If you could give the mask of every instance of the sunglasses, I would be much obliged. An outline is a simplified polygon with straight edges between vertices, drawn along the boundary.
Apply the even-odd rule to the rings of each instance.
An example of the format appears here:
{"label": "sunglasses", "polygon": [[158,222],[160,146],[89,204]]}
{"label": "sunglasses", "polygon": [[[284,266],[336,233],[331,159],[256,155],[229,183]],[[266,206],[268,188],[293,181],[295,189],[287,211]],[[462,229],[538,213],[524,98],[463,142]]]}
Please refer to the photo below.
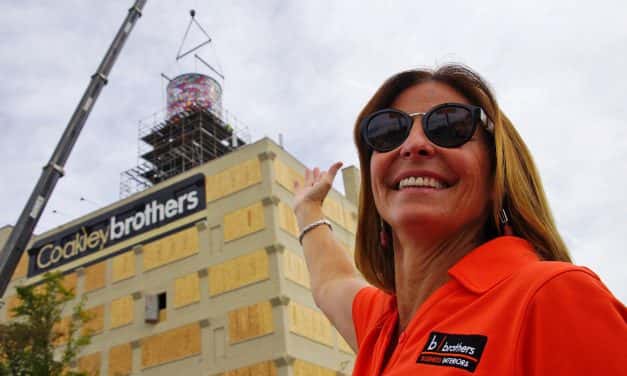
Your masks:
{"label": "sunglasses", "polygon": [[451,148],[459,147],[471,139],[479,122],[489,133],[493,134],[494,126],[481,107],[457,103],[442,103],[423,113],[407,113],[394,109],[382,109],[371,114],[364,119],[361,124],[361,134],[363,139],[369,147],[379,152],[388,152],[400,146],[408,138],[415,118],[422,115],[422,127],[425,135],[432,143],[440,147]]}

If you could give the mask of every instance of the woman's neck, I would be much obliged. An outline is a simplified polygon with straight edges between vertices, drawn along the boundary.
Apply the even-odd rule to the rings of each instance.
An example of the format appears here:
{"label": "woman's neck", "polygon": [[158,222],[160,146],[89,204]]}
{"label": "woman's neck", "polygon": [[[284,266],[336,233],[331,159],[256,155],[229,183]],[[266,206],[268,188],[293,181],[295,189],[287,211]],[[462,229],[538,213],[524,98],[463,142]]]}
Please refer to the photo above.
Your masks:
{"label": "woman's neck", "polygon": [[474,228],[465,230],[452,237],[448,236],[445,241],[425,240],[425,237],[417,237],[415,231],[411,233],[395,232],[394,241],[395,283],[396,297],[399,314],[399,332],[404,331],[417,310],[432,293],[448,281],[448,270],[462,257],[480,244],[481,240],[481,225]]}

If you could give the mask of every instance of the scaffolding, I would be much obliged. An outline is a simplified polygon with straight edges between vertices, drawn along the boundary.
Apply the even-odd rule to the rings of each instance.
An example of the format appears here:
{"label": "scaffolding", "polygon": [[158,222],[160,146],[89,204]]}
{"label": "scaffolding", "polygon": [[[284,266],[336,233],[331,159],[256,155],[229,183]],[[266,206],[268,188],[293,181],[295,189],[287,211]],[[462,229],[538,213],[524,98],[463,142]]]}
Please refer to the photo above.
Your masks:
{"label": "scaffolding", "polygon": [[150,119],[138,122],[138,161],[137,166],[125,171],[120,174],[120,198],[125,198],[188,170],[220,157],[250,142],[248,128],[243,126],[237,118],[224,109],[204,108],[195,105],[191,105],[183,111],[161,122],[157,119],[164,119],[165,111],[160,114],[153,114]]}

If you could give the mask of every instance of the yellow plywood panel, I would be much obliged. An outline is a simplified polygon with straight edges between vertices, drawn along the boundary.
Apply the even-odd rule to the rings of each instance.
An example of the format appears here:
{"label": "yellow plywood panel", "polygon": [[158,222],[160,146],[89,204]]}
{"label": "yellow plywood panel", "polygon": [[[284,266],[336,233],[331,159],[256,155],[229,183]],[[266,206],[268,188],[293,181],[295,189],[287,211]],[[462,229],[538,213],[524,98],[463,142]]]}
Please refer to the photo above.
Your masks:
{"label": "yellow plywood panel", "polygon": [[84,280],[84,292],[88,292],[105,287],[105,282],[106,262],[101,262],[90,266],[85,269]]}
{"label": "yellow plywood panel", "polygon": [[265,227],[264,214],[262,203],[257,203],[250,206],[234,211],[224,216],[224,240],[225,242],[239,238],[263,229]]}
{"label": "yellow plywood panel", "polygon": [[334,199],[327,197],[323,203],[323,212],[325,216],[339,225],[345,228],[344,217],[344,212],[342,207],[340,203]]}
{"label": "yellow plywood panel", "polygon": [[261,172],[259,159],[255,158],[244,162],[236,166],[231,167],[214,175],[206,177],[206,181],[207,201],[209,202],[241,190],[255,184],[261,182]]}
{"label": "yellow plywood panel", "polygon": [[198,229],[194,226],[149,243],[143,246],[143,267],[145,271],[173,262],[197,253],[199,248],[198,239]]}
{"label": "yellow plywood panel", "polygon": [[146,338],[142,342],[142,367],[144,368],[187,357],[201,353],[201,334],[199,325],[194,323]]}
{"label": "yellow plywood panel", "polygon": [[265,280],[269,278],[269,266],[267,253],[263,250],[259,250],[252,253],[241,256],[216,265],[209,268],[209,291],[211,296],[236,289],[259,281]]}
{"label": "yellow plywood panel", "polygon": [[103,331],[104,325],[104,305],[100,305],[86,310],[86,312],[90,315],[91,319],[83,326],[83,335],[88,333],[93,334],[97,334]]}
{"label": "yellow plywood panel", "polygon": [[290,280],[299,284],[305,287],[310,288],[310,278],[308,270],[305,261],[302,257],[291,251],[287,250],[284,253],[284,261],[285,277]]}
{"label": "yellow plywood panel", "polygon": [[135,255],[133,251],[131,251],[115,256],[112,260],[112,282],[116,282],[122,280],[135,276]]}
{"label": "yellow plywood panel", "polygon": [[167,311],[166,309],[162,309],[159,311],[159,315],[158,322],[165,322],[167,318]]}
{"label": "yellow plywood panel", "polygon": [[222,376],[277,376],[277,371],[276,366],[273,361],[264,361],[256,364],[228,371],[223,373]]}
{"label": "yellow plywood panel", "polygon": [[110,376],[126,376],[131,374],[132,370],[132,349],[130,343],[126,343],[128,344],[124,344],[112,347],[109,351],[108,374]]}
{"label": "yellow plywood panel", "polygon": [[233,343],[268,334],[273,332],[272,309],[270,302],[266,301],[231,311],[228,313],[229,323],[229,342]]}
{"label": "yellow plywood panel", "polygon": [[351,210],[345,210],[344,213],[345,228],[354,235],[356,233],[357,225],[357,213]]}
{"label": "yellow plywood panel", "polygon": [[27,275],[28,265],[28,252],[23,252],[21,257],[12,276],[11,280],[13,280],[19,278],[24,277]]}
{"label": "yellow plywood panel", "polygon": [[305,361],[299,359],[295,359],[292,365],[293,369],[293,376],[336,376],[336,371]]}
{"label": "yellow plywood panel", "polygon": [[111,305],[110,317],[111,323],[110,327],[113,329],[133,322],[134,316],[134,301],[131,295],[128,295],[112,300]]}
{"label": "yellow plywood panel", "polygon": [[76,293],[77,279],[77,275],[74,271],[74,273],[70,273],[65,275],[62,280],[62,285],[67,289],[75,293]]}
{"label": "yellow plywood panel", "polygon": [[290,302],[288,306],[289,316],[289,327],[291,332],[305,337],[315,341],[329,346],[333,346],[332,333],[332,328],[330,323],[326,317],[320,312],[311,308],[292,302]]}
{"label": "yellow plywood panel", "polygon": [[292,193],[294,189],[294,182],[298,182],[302,185],[304,182],[304,177],[295,170],[289,167],[284,163],[277,158],[274,161],[275,177],[277,182],[286,189]]}
{"label": "yellow plywood panel", "polygon": [[174,307],[176,308],[200,301],[200,289],[198,273],[194,272],[194,273],[175,279],[174,294]]}
{"label": "yellow plywood panel", "polygon": [[336,336],[338,343],[338,348],[342,351],[349,354],[353,355],[355,354],[352,349],[343,337],[336,331]]}
{"label": "yellow plywood panel", "polygon": [[89,376],[97,376],[100,374],[101,360],[101,353],[99,352],[80,357],[78,360],[78,367],[79,371],[85,372]]}
{"label": "yellow plywood panel", "polygon": [[291,207],[285,203],[281,201],[278,205],[279,213],[279,224],[280,228],[284,230],[293,236],[298,237],[299,233],[296,217]]}
{"label": "yellow plywood panel", "polygon": [[6,305],[6,318],[7,320],[11,319],[16,316],[13,312],[13,309],[17,307],[21,302],[21,301],[17,295],[13,295],[5,299]]}
{"label": "yellow plywood panel", "polygon": [[67,341],[69,330],[71,317],[65,317],[58,322],[54,324],[53,328],[53,332],[56,338],[53,342],[54,346],[59,346],[66,343]]}

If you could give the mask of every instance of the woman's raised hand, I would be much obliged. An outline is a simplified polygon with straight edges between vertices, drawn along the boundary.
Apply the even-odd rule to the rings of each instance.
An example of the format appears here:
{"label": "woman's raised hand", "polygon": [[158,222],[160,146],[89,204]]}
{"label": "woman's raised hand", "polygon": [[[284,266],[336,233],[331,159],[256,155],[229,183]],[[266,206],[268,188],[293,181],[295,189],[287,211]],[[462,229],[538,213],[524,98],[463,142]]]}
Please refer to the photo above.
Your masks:
{"label": "woman's raised hand", "polygon": [[294,182],[295,194],[293,203],[293,207],[298,221],[299,227],[302,228],[309,223],[322,218],[322,203],[332,186],[333,181],[338,171],[342,167],[342,162],[336,162],[326,171],[322,171],[318,168],[310,169],[306,169],[304,181],[302,185],[298,182]]}

